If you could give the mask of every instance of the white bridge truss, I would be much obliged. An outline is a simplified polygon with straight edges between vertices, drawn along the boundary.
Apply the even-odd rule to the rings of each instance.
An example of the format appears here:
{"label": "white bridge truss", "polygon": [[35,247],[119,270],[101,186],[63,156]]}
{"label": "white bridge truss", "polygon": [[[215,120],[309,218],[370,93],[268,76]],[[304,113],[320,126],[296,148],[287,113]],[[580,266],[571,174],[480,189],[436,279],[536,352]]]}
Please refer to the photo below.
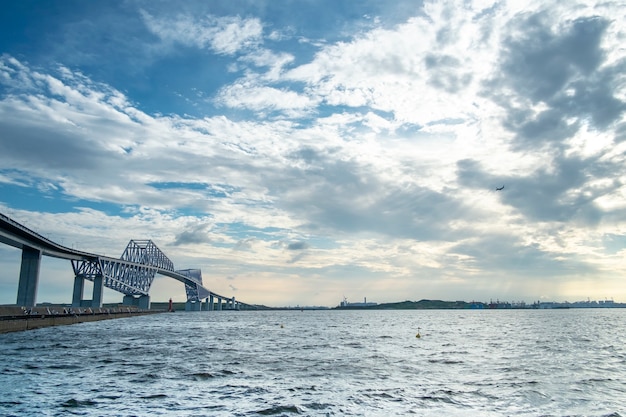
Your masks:
{"label": "white bridge truss", "polygon": [[187,278],[185,284],[188,301],[199,301],[209,296],[209,292],[202,286],[201,270],[197,269],[175,271],[172,261],[150,240],[130,240],[120,259],[102,257],[86,260],[72,260],[72,265],[75,275],[94,282],[97,277],[102,277],[104,286],[124,294],[135,296],[147,295],[156,273],[169,273],[168,275],[181,275]]}
{"label": "white bridge truss", "polygon": [[188,269],[176,271],[177,273],[187,277],[197,283],[196,285],[185,283],[186,294],[189,301],[196,301],[201,300],[207,298],[210,294],[202,285],[202,277],[200,269]]}

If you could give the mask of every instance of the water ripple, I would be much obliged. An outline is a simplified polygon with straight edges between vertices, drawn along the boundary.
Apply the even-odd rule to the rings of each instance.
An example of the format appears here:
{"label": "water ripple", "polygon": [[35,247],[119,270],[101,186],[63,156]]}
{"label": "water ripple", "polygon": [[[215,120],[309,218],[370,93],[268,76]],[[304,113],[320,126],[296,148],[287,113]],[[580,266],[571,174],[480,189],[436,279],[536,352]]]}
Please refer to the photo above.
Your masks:
{"label": "water ripple", "polygon": [[[546,311],[349,311],[176,313],[99,322],[0,335],[0,415],[15,416],[43,415],[196,416],[253,416],[257,415],[362,416],[554,416],[626,417],[623,399],[626,395],[626,310],[592,310]],[[421,339],[415,339],[416,328],[421,327]]]}

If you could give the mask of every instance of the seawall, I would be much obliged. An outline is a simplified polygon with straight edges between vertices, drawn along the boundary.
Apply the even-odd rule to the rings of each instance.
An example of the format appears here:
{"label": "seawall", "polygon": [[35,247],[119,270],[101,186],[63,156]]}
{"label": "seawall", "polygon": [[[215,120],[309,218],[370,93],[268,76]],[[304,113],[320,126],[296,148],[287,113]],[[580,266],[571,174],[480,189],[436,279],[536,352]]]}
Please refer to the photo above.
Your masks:
{"label": "seawall", "polygon": [[4,333],[29,330],[40,328],[53,326],[68,325],[79,323],[113,319],[138,316],[149,314],[154,314],[161,313],[164,311],[146,310],[139,310],[126,307],[104,308],[97,309],[86,308],[74,309],[54,307],[35,307],[29,311],[21,307],[9,306],[0,306],[0,334]]}

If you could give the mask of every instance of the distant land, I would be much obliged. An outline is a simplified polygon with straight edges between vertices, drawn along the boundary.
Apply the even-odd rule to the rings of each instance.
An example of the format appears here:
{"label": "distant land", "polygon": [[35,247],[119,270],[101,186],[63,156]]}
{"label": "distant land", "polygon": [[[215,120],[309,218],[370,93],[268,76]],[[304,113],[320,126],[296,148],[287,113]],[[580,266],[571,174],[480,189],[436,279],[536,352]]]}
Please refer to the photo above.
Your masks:
{"label": "distant land", "polygon": [[611,300],[599,301],[595,301],[559,302],[543,302],[539,301],[529,304],[522,302],[503,302],[499,301],[481,302],[452,301],[432,300],[423,299],[419,301],[406,301],[391,303],[380,303],[382,304],[368,302],[358,303],[350,303],[344,300],[336,309],[556,309],[579,308],[626,308],[626,303],[617,303]]}
{"label": "distant land", "polygon": [[[424,299],[417,301],[405,301],[389,303],[361,302],[350,303],[344,299],[337,307],[314,306],[298,306],[270,307],[262,305],[255,305],[254,310],[376,310],[401,310],[424,309],[444,309],[448,310],[455,309],[558,309],[581,308],[626,308],[626,303],[619,303],[612,300],[596,301],[589,300],[585,301],[569,302],[544,302],[538,301],[528,304],[524,302],[506,302],[501,301],[477,302],[432,300]],[[164,302],[153,302],[150,309],[157,309],[166,310],[168,303]],[[173,303],[174,310],[178,311],[185,311],[185,303]]]}

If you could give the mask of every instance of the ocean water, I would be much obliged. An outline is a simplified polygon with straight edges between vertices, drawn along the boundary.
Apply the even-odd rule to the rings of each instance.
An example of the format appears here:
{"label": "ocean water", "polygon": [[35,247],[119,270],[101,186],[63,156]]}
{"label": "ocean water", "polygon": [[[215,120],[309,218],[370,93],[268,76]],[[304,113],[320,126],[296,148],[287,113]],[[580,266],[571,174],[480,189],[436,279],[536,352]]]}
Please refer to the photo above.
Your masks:
{"label": "ocean water", "polygon": [[5,416],[398,416],[626,416],[626,309],[572,309],[566,310],[423,311],[229,311],[162,314],[73,325],[0,335],[0,415]]}

